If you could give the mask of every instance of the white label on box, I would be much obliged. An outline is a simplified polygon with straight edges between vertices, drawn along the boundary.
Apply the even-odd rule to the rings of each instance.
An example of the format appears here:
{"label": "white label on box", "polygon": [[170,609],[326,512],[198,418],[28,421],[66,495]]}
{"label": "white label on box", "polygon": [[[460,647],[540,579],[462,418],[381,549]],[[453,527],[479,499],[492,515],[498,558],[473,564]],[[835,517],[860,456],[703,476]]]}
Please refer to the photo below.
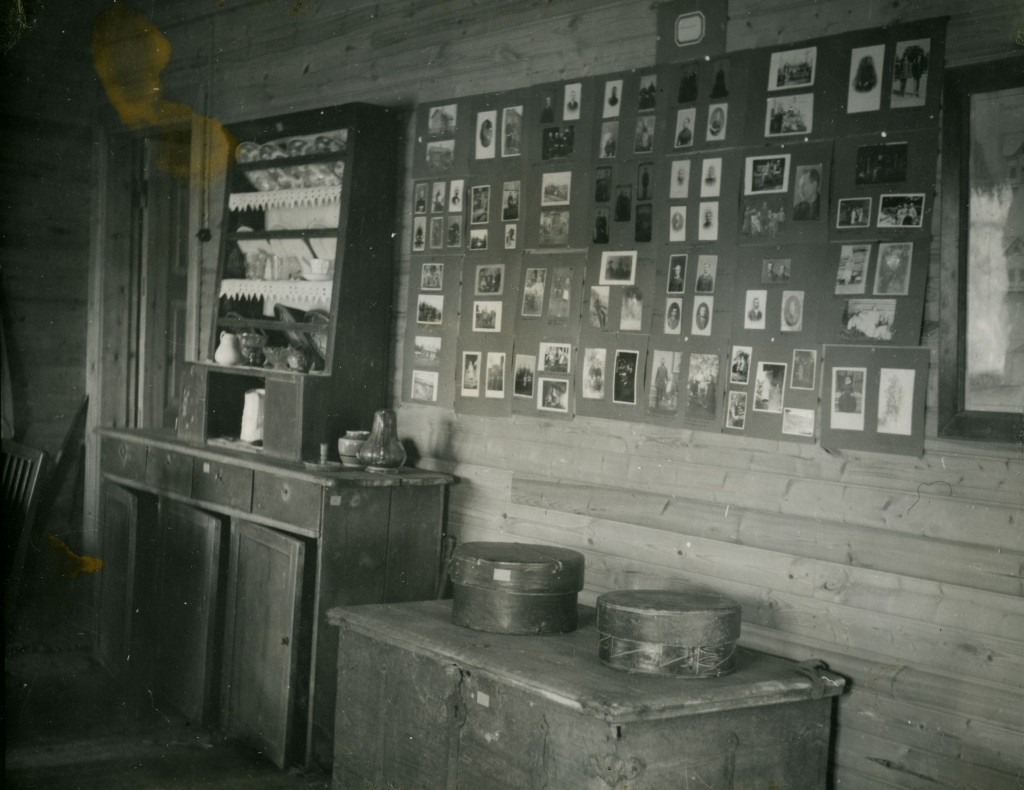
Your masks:
{"label": "white label on box", "polygon": [[203,465],[203,473],[205,474],[209,474],[210,472],[210,466],[209,462],[204,462]]}
{"label": "white label on box", "polygon": [[500,581],[511,581],[511,569],[494,568],[493,573],[493,579]]}
{"label": "white label on box", "polygon": [[481,705],[485,707],[489,707],[489,695],[482,691],[476,691],[476,701]]}

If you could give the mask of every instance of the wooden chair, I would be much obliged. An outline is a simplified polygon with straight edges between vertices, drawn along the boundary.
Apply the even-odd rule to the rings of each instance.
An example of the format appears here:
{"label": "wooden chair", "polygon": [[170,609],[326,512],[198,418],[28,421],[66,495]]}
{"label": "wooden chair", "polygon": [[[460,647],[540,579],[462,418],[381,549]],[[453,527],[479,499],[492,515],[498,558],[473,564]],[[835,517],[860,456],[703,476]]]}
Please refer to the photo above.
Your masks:
{"label": "wooden chair", "polygon": [[0,455],[2,459],[2,496],[3,530],[5,534],[5,607],[8,620],[13,612],[21,581],[44,480],[48,457],[44,451],[23,446],[14,442],[4,440],[0,446]]}

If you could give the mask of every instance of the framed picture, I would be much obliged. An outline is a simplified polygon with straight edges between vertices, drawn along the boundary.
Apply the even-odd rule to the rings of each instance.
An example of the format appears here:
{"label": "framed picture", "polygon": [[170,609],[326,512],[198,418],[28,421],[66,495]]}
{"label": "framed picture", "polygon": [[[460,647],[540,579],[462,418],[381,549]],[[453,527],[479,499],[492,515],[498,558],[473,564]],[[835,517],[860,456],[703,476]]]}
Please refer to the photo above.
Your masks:
{"label": "framed picture", "polygon": [[668,274],[667,278],[666,291],[669,294],[681,294],[685,293],[685,281],[687,261],[687,254],[674,254],[669,256]]}
{"label": "framed picture", "polygon": [[599,279],[599,285],[631,285],[635,283],[637,256],[637,251],[604,251],[601,256]]}
{"label": "framed picture", "polygon": [[668,297],[666,301],[663,331],[665,335],[681,335],[682,298],[677,297]]}
{"label": "framed picture", "polygon": [[729,376],[729,381],[730,385],[747,385],[749,382],[749,372],[752,355],[752,346],[733,346],[732,349]]}
{"label": "framed picture", "polygon": [[539,377],[539,385],[537,406],[538,410],[561,413],[568,413],[568,381],[563,379],[545,378]]}
{"label": "framed picture", "polygon": [[890,98],[890,108],[895,109],[925,106],[927,95],[930,54],[930,39],[915,39],[897,42],[894,55],[892,91]]}
{"label": "framed picture", "polygon": [[725,419],[725,427],[729,429],[738,430],[743,430],[745,426],[745,422],[747,407],[747,393],[743,391],[729,391]]}
{"label": "framed picture", "polygon": [[541,342],[539,346],[538,358],[540,362],[540,372],[547,373],[567,374],[571,373],[571,344],[561,343]]}
{"label": "framed picture", "polygon": [[501,331],[502,315],[502,302],[498,300],[483,300],[473,302],[473,324],[472,328],[474,332],[482,332],[497,333]]}
{"label": "framed picture", "polygon": [[688,196],[690,177],[690,171],[691,163],[689,159],[680,159],[672,162],[670,168],[669,191],[669,197],[673,199],[686,199]]}
{"label": "framed picture", "polygon": [[614,360],[614,378],[612,392],[612,399],[613,403],[629,405],[636,405],[637,390],[636,386],[639,362],[639,352],[631,350],[616,350]]}
{"label": "framed picture", "polygon": [[514,381],[513,396],[532,399],[534,395],[534,383],[536,364],[536,356],[521,354],[516,354],[514,360]]}
{"label": "framed picture", "polygon": [[485,398],[503,398],[505,393],[505,364],[506,354],[502,352],[488,352],[486,360],[485,393]]}
{"label": "framed picture", "polygon": [[764,312],[767,301],[767,290],[747,290],[745,295],[744,316],[744,329],[760,330],[765,329],[765,316]]}
{"label": "framed picture", "polygon": [[543,173],[542,177],[542,183],[541,206],[560,206],[569,205],[572,175],[571,171]]}
{"label": "framed picture", "polygon": [[780,326],[782,332],[799,332],[803,330],[804,291],[794,291],[785,290],[782,294]]}
{"label": "framed picture", "polygon": [[706,142],[719,142],[726,139],[728,112],[728,103],[718,103],[710,105],[706,133]]}
{"label": "framed picture", "polygon": [[836,367],[832,369],[832,398],[830,404],[830,425],[832,429],[860,431],[864,431],[864,423],[866,375],[866,368]]}
{"label": "framed picture", "polygon": [[698,241],[718,241],[718,211],[719,205],[717,201],[700,202],[699,212],[700,220],[698,227]]}
{"label": "framed picture", "polygon": [[815,82],[817,48],[814,46],[773,53],[770,59],[768,81],[768,91],[775,91],[793,88],[805,88],[813,86]]}
{"label": "framed picture", "polygon": [[753,411],[758,412],[781,414],[783,409],[784,395],[784,388],[787,364],[778,362],[758,362],[754,386],[753,405]]}
{"label": "framed picture", "polygon": [[477,351],[464,351],[462,357],[460,396],[465,397],[478,397],[480,393],[480,381],[481,353]]}
{"label": "framed picture", "polygon": [[654,146],[655,120],[655,115],[638,115],[635,124],[634,153],[652,153]]}
{"label": "framed picture", "polygon": [[744,195],[760,195],[774,193],[784,193],[788,191],[789,178],[790,154],[772,155],[747,157],[745,161],[744,188]]}
{"label": "framed picture", "polygon": [[847,244],[841,246],[839,263],[837,268],[834,294],[839,295],[865,294],[865,282],[870,258],[871,244]]}
{"label": "framed picture", "polygon": [[419,294],[417,305],[417,323],[425,325],[440,325],[443,320],[443,309],[444,299],[443,295],[435,294]]}
{"label": "framed picture", "polygon": [[581,381],[582,387],[582,398],[587,399],[603,399],[605,390],[607,350],[603,348],[585,348],[583,356]]}
{"label": "framed picture", "polygon": [[582,94],[582,83],[578,82],[574,82],[566,85],[564,88],[563,113],[563,121],[577,120],[580,118]]}
{"label": "framed picture", "polygon": [[602,113],[602,118],[616,118],[619,116],[621,104],[623,80],[606,80],[604,87],[604,97]]}
{"label": "framed picture", "polygon": [[890,243],[884,242],[879,244],[878,261],[875,274],[873,294],[877,295],[894,296],[906,296],[909,292],[909,288],[913,250],[913,242],[902,242]]}
{"label": "framed picture", "polygon": [[701,172],[701,177],[700,198],[720,197],[722,165],[722,159],[718,157],[705,159],[702,161]]}
{"label": "framed picture", "polygon": [[790,135],[803,135],[810,134],[813,130],[814,93],[806,93],[772,97],[767,100],[764,135],[768,137],[774,137]]}
{"label": "framed picture", "polygon": [[521,181],[504,181],[502,191],[501,216],[503,221],[508,222],[515,221],[520,218],[520,199]]}
{"label": "framed picture", "polygon": [[464,179],[454,179],[449,182],[448,212],[452,213],[461,212],[463,207],[464,183]]}
{"label": "framed picture", "polygon": [[478,251],[487,249],[488,245],[488,231],[486,228],[482,229],[474,229],[470,229],[469,242],[469,249]]}
{"label": "framed picture", "polygon": [[847,113],[851,114],[879,110],[881,106],[882,78],[884,71],[885,44],[854,48],[851,52],[848,80]]}
{"label": "framed picture", "polygon": [[696,278],[695,287],[696,294],[710,294],[714,292],[717,273],[717,268],[718,256],[713,254],[703,254],[698,257],[697,269],[698,273]]}
{"label": "framed picture", "polygon": [[420,289],[425,291],[429,290],[438,291],[442,289],[443,283],[443,275],[444,263],[423,263],[421,269],[421,278]]}
{"label": "framed picture", "polygon": [[542,313],[546,281],[547,270],[543,268],[527,268],[525,275],[521,315],[525,317],[540,317]]}
{"label": "framed picture", "polygon": [[476,266],[475,286],[474,295],[479,296],[499,296],[503,294],[505,264],[486,264]]}
{"label": "framed picture", "polygon": [[691,326],[691,334],[699,336],[710,336],[712,329],[712,322],[714,297],[710,296],[697,296],[694,300],[694,305]]}
{"label": "framed picture", "polygon": [[435,402],[437,398],[438,385],[439,377],[437,371],[430,371],[414,370],[412,375],[411,390],[412,398],[416,400],[431,402]]}
{"label": "framed picture", "polygon": [[669,207],[669,241],[674,242],[681,242],[686,240],[686,225],[687,207],[684,205],[675,205]]}
{"label": "framed picture", "polygon": [[604,159],[615,158],[618,149],[619,129],[619,125],[618,121],[604,121],[602,125],[599,153],[599,158]]}
{"label": "framed picture", "polygon": [[[414,214],[425,214],[427,211],[427,197],[428,183],[424,182],[418,182],[414,188]],[[441,210],[444,210],[443,203]]]}
{"label": "framed picture", "polygon": [[574,151],[574,132],[575,128],[572,124],[562,126],[553,126],[543,129],[541,143],[541,159],[545,161],[571,157]]}
{"label": "framed picture", "polygon": [[790,383],[790,388],[800,390],[813,390],[816,378],[817,356],[817,349],[794,349],[792,359],[792,371]]}
{"label": "framed picture", "polygon": [[522,105],[504,108],[502,112],[502,157],[511,157],[520,156],[522,152],[523,110]]}
{"label": "framed picture", "polygon": [[674,149],[680,149],[692,146],[694,142],[694,134],[696,109],[692,107],[689,108],[679,109],[676,114],[676,123],[674,139]]}
{"label": "framed picture", "polygon": [[497,110],[489,110],[477,113],[477,126],[475,144],[475,159],[480,160],[495,159],[496,151]]}
{"label": "framed picture", "polygon": [[648,403],[649,408],[653,413],[674,414],[678,411],[679,390],[682,356],[681,352],[662,350],[655,350],[652,355],[650,368],[651,374]]}
{"label": "framed picture", "polygon": [[836,229],[849,229],[870,227],[872,198],[868,197],[860,198],[842,198],[838,200],[836,224]]}
{"label": "framed picture", "polygon": [[922,192],[913,194],[889,194],[880,196],[877,223],[877,227],[884,228],[921,228],[923,223],[925,196]]}
{"label": "framed picture", "polygon": [[471,201],[470,224],[486,224],[489,219],[490,187],[488,184],[483,186],[473,186],[471,190]]}

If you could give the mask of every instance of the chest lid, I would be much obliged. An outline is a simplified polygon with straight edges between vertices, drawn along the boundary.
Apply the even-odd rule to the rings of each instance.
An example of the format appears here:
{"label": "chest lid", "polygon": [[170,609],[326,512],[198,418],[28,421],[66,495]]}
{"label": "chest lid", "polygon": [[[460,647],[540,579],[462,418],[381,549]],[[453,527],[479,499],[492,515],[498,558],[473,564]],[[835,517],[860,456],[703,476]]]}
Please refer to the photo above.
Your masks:
{"label": "chest lid", "polygon": [[450,567],[450,573],[453,584],[519,593],[542,594],[575,593],[582,589],[584,577],[584,556],[573,550],[555,546],[506,542],[469,542],[459,546],[454,550]]}

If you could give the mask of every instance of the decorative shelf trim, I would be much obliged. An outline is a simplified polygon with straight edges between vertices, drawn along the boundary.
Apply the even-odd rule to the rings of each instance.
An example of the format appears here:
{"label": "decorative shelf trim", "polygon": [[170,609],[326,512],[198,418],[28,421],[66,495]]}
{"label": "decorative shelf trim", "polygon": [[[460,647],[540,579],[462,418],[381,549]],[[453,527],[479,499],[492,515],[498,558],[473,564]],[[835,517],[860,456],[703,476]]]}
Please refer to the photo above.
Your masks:
{"label": "decorative shelf trim", "polygon": [[229,197],[229,210],[234,211],[282,207],[291,208],[323,206],[339,202],[341,194],[341,185],[289,189],[233,193]]}
{"label": "decorative shelf trim", "polygon": [[334,284],[330,281],[322,281],[284,280],[274,281],[243,279],[226,279],[221,282],[220,296],[234,299],[255,298],[263,298],[269,303],[284,303],[289,305],[306,306],[312,307],[319,304],[330,303]]}

